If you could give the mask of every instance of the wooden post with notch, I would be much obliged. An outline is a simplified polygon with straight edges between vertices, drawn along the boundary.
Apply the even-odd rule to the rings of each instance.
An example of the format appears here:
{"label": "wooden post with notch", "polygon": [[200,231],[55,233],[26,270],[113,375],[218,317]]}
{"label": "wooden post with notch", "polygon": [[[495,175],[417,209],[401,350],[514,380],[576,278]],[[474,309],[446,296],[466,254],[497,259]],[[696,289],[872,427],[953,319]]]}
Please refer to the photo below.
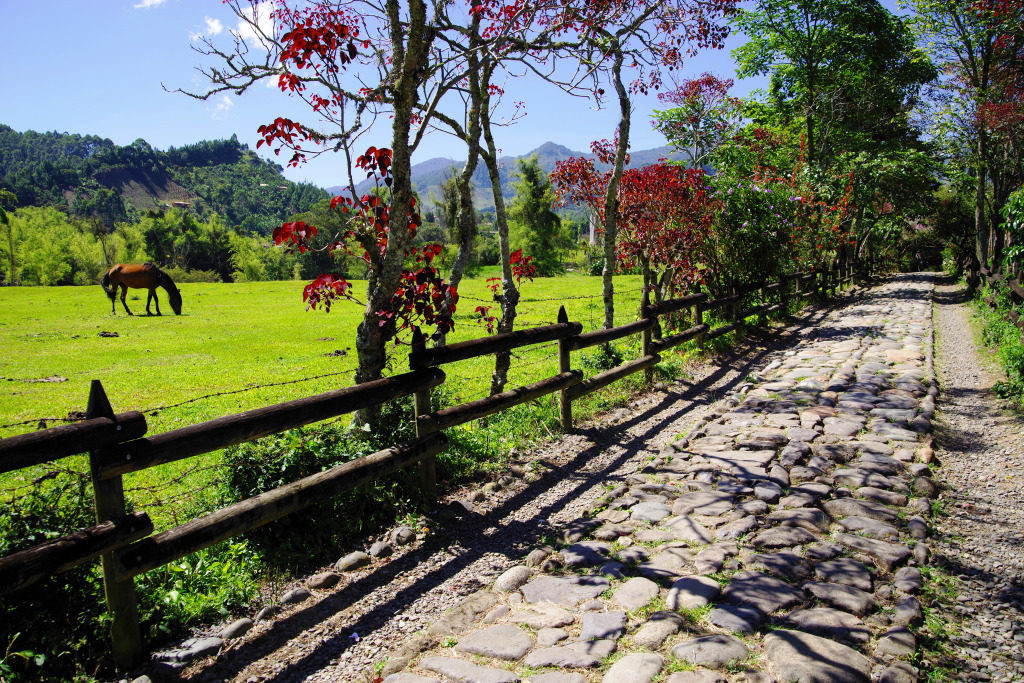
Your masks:
{"label": "wooden post with notch", "polygon": [[[563,433],[573,433],[572,403],[566,389],[562,389],[559,393],[559,412]],[[570,338],[562,338],[558,340],[559,374],[571,371]],[[558,324],[565,324],[569,322],[564,306],[560,306],[557,318]]]}
{"label": "wooden post with notch", "polygon": [[[112,551],[101,555],[101,562],[107,608],[111,616],[110,632],[115,665],[118,671],[127,672],[140,664],[144,657],[139,626],[137,602],[134,579],[118,580],[114,577],[115,556]],[[90,466],[94,495],[95,516],[98,524],[125,517],[126,511],[122,476],[117,476],[106,479],[99,478],[99,462],[96,451],[90,451]],[[86,413],[86,419],[102,417],[114,419],[114,411],[99,380],[92,380]]]}
{"label": "wooden post with notch", "polygon": [[[416,435],[421,438],[438,430],[432,423],[420,418],[431,414],[430,389],[425,389],[414,394],[414,414],[416,421]],[[422,495],[429,500],[434,500],[437,496],[436,457],[432,455],[419,461],[418,466]],[[425,338],[420,330],[416,329],[413,334],[411,345],[410,362],[410,370],[421,369],[417,366],[413,367],[412,354],[425,349]]]}

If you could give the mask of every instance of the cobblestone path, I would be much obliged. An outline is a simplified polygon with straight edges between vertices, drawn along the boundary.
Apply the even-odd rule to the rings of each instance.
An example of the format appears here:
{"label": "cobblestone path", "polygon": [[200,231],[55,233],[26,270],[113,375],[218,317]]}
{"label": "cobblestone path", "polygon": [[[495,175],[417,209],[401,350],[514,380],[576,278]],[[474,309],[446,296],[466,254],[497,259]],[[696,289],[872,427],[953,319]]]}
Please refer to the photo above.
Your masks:
{"label": "cobblestone path", "polygon": [[665,445],[657,457],[592,506],[590,514],[557,526],[549,544],[537,546],[490,584],[392,651],[380,676],[388,683],[472,682],[605,683],[690,683],[791,681],[833,683],[918,681],[927,673],[916,669],[923,606],[918,600],[929,572],[931,516],[940,485],[932,477],[931,425],[937,391],[933,367],[932,282],[927,276],[900,276],[831,314],[734,393],[719,401],[685,437]]}

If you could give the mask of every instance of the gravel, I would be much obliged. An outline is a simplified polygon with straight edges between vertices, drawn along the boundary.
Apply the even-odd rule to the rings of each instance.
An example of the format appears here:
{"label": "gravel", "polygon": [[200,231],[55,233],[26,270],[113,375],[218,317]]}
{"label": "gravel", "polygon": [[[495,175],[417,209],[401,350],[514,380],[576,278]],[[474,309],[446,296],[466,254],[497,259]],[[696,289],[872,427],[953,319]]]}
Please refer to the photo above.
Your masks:
{"label": "gravel", "polygon": [[948,516],[937,517],[937,532],[934,541],[938,565],[959,580],[952,604],[933,604],[933,614],[945,622],[949,636],[950,664],[961,670],[961,680],[1003,682],[1024,681],[1024,419],[990,391],[1000,374],[989,353],[979,350],[968,321],[972,313],[960,288],[948,283],[936,287],[937,375],[942,390],[937,403],[936,441],[939,472],[945,486],[940,501]]}

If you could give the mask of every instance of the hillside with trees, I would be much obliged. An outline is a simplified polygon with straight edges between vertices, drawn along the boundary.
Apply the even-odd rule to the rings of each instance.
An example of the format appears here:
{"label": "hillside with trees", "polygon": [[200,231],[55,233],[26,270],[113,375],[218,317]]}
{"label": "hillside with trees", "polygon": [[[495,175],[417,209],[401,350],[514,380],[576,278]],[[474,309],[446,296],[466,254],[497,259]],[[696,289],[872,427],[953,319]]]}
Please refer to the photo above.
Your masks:
{"label": "hillside with trees", "polygon": [[208,220],[217,213],[229,228],[265,235],[291,215],[308,209],[327,196],[326,191],[310,184],[289,182],[281,175],[282,167],[259,157],[235,136],[226,140],[206,141],[161,151],[140,139],[125,147],[96,136],[51,132],[18,132],[0,123],[0,187],[14,194],[17,207],[54,206],[76,219],[96,218],[111,231],[117,222],[137,223],[147,212],[186,207],[197,219]]}

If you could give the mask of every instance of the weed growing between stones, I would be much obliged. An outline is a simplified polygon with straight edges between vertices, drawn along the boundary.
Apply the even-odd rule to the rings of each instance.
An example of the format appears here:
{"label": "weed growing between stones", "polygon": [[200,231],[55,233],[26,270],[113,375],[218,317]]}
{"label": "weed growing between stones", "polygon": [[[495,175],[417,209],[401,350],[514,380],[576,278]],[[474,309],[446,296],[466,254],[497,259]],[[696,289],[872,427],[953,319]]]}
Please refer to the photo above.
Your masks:
{"label": "weed growing between stones", "polygon": [[920,569],[924,580],[920,600],[922,606],[923,622],[918,634],[918,649],[912,657],[912,663],[921,669],[928,683],[951,683],[960,679],[959,673],[960,667],[948,645],[952,626],[936,608],[936,604],[948,606],[956,602],[959,592],[958,579],[935,566],[925,566]]}
{"label": "weed growing between stones", "polygon": [[626,612],[631,622],[646,622],[655,612],[667,610],[665,599],[659,595],[653,598],[644,606],[632,611]]}

